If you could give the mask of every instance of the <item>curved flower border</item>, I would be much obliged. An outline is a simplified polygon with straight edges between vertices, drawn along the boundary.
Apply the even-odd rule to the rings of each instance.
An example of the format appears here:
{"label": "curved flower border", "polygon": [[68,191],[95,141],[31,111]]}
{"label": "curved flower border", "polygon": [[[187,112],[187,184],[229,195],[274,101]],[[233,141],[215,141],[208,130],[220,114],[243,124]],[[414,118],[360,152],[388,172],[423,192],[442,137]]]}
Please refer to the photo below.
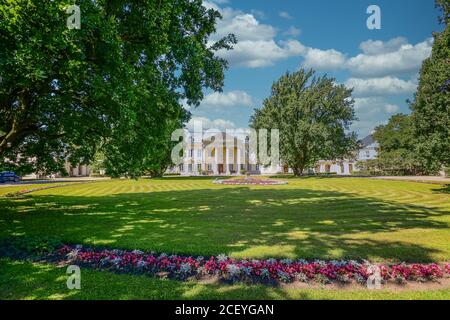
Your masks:
{"label": "curved flower border", "polygon": [[[63,260],[96,269],[103,269],[123,273],[135,273],[169,277],[174,279],[183,280],[194,277],[217,276],[222,280],[230,282],[265,283],[290,282],[297,281],[306,282],[313,281],[325,284],[332,282],[348,283],[354,281],[365,284],[373,268],[373,264],[352,260],[333,260],[329,261],[319,260],[308,261],[304,260],[279,259],[251,260],[244,259],[240,260],[233,259],[223,254],[206,258],[201,256],[197,257],[149,253],[137,250],[132,251],[85,248],[80,245],[75,246],[65,245],[52,255],[57,260]],[[409,264],[404,263],[395,265],[377,264],[383,282],[391,280],[401,283],[408,281],[433,281],[450,276],[450,263],[439,265],[434,263],[430,264]]]}
{"label": "curved flower border", "polygon": [[61,187],[65,187],[74,185],[82,183],[89,183],[89,180],[85,182],[65,183],[57,184],[59,183],[54,183],[54,185],[49,185],[28,189],[24,189],[17,191],[4,194],[3,197],[10,198],[21,197],[19,196],[25,195],[30,193],[49,189]]}

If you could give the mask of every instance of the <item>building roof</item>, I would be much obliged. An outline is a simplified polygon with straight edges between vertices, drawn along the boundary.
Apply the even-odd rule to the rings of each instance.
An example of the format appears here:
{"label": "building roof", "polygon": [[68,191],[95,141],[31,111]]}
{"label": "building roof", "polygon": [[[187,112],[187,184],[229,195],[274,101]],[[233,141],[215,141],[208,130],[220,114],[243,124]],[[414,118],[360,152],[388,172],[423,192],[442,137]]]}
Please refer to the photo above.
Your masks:
{"label": "building roof", "polygon": [[362,146],[365,147],[366,147],[374,143],[375,141],[373,137],[373,135],[369,135],[367,136],[363,139],[361,141]]}

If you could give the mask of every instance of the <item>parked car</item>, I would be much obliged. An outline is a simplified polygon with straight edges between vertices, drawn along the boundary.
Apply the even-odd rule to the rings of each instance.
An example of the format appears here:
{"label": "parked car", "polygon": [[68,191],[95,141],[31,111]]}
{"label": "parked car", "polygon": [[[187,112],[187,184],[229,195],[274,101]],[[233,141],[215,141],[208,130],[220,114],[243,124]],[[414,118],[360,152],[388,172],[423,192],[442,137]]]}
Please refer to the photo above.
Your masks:
{"label": "parked car", "polygon": [[19,182],[21,179],[22,178],[14,173],[16,172],[8,171],[2,171],[4,172],[0,172],[0,183],[11,182]]}

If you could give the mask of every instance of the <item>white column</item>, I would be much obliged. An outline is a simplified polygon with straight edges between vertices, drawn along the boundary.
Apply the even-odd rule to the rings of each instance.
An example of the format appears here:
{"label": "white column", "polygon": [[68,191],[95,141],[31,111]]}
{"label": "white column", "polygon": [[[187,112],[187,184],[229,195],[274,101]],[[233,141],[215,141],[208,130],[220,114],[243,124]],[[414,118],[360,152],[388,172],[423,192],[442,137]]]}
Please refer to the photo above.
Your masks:
{"label": "white column", "polygon": [[218,148],[214,148],[215,152],[214,151],[215,157],[214,162],[212,166],[213,168],[214,174],[217,175],[218,173]]}
{"label": "white column", "polygon": [[207,171],[207,166],[209,159],[206,148],[202,147],[203,148],[202,153],[202,170]]}
{"label": "white column", "polygon": [[194,175],[198,175],[199,174],[198,169],[197,163],[198,165],[197,150],[199,150],[194,148],[193,155],[194,162],[193,167],[193,173]]}
{"label": "white column", "polygon": [[226,154],[224,166],[226,167],[225,170],[227,175],[230,175],[229,162],[229,150],[230,149],[226,148]]}
{"label": "white column", "polygon": [[240,174],[241,166],[241,151],[239,147],[237,149],[237,159],[236,164],[237,162],[237,168],[236,170],[237,174]]}

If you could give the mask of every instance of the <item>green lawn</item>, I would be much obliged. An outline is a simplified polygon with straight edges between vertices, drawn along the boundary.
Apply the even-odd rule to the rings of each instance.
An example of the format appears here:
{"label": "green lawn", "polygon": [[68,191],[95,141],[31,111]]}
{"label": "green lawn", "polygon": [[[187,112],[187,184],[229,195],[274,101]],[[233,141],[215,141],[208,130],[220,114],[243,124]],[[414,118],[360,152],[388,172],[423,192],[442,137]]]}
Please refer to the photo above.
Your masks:
{"label": "green lawn", "polygon": [[160,180],[116,180],[63,187],[36,192],[22,199],[0,199],[0,238],[13,235],[56,235],[69,242],[103,245],[132,249],[136,248],[167,252],[205,255],[225,253],[235,256],[260,257],[278,256],[310,258],[325,258],[356,257],[377,260],[393,259],[417,261],[439,261],[450,260],[450,193],[439,185],[394,181],[382,181],[358,178],[327,178],[289,179],[289,185],[252,187],[242,186],[223,186],[213,184],[211,179],[169,178]]}
{"label": "green lawn", "polygon": [[[235,257],[348,258],[364,258],[376,261],[450,261],[450,188],[439,185],[399,181],[386,181],[361,178],[315,178],[289,179],[289,185],[271,186],[231,186],[215,185],[210,178],[179,178],[154,180],[113,180],[42,190],[18,199],[0,198],[0,238],[15,236],[55,236],[69,242],[182,254],[205,255],[225,253]],[[179,297],[190,297],[189,292],[200,292],[191,298],[197,298],[209,296],[220,298],[226,293],[229,297],[247,296],[252,298],[277,297],[313,297],[322,296],[321,292],[289,293],[271,288],[255,287],[255,293],[248,296],[247,287],[218,287],[175,282],[131,276],[116,276],[118,286],[125,285],[130,277],[155,284],[153,295],[165,298],[159,287],[177,287],[173,294]],[[3,271],[0,285],[4,288],[6,282],[17,282],[17,288],[11,290],[11,297],[20,297],[25,286],[59,274],[54,268],[45,267],[45,272],[37,265],[16,265],[2,261],[2,266],[14,273],[23,268],[37,270],[35,279],[21,283],[17,278],[5,276]],[[148,292],[130,290],[122,295],[118,292],[116,297],[154,297]],[[49,283],[41,294],[30,292],[28,297],[50,297],[54,283]],[[100,272],[85,271],[92,277],[111,277]],[[92,291],[92,297],[103,297],[100,291]],[[323,296],[332,298],[335,292],[328,290]],[[0,298],[6,294],[1,290]]]}
{"label": "green lawn", "polygon": [[9,186],[5,186],[0,184],[0,197],[6,195],[7,193],[11,193],[18,192],[24,190],[34,189],[36,188],[52,186],[61,185],[64,183],[50,183],[52,184],[46,183],[47,184],[39,183],[32,184],[26,185],[25,184]]}

